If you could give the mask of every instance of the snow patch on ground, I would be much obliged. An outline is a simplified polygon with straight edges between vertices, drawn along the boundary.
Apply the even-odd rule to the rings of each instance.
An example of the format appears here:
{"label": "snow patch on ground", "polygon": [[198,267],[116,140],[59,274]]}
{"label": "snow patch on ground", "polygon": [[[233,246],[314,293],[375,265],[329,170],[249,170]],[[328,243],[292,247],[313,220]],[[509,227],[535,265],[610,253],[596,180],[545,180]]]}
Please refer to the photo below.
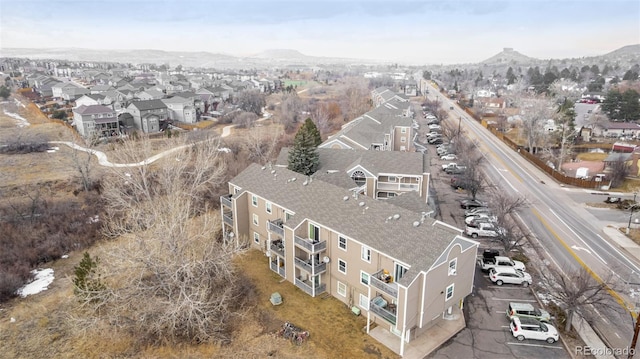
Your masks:
{"label": "snow patch on ground", "polygon": [[50,268],[46,268],[48,269],[34,270],[30,272],[35,275],[35,279],[30,283],[17,290],[17,294],[24,298],[25,296],[36,294],[42,291],[47,290],[49,285],[53,282],[54,278],[54,270]]}
{"label": "snow patch on ground", "polygon": [[67,254],[64,255],[63,256],[62,254],[61,259],[65,259],[69,258],[69,255]]}
{"label": "snow patch on ground", "polygon": [[556,305],[560,305],[557,301],[548,294],[539,292],[537,293],[536,293],[540,301],[545,305],[547,305],[552,302],[556,304]]}
{"label": "snow patch on ground", "polygon": [[22,128],[23,127],[30,126],[30,124],[27,119],[26,119],[19,115],[11,112],[7,112],[7,111],[3,109],[4,114],[15,119],[18,127]]}
{"label": "snow patch on ground", "polygon": [[22,106],[20,107],[26,108],[26,105],[21,102],[17,99],[14,98],[14,100],[17,106]]}
{"label": "snow patch on ground", "polygon": [[229,148],[223,147],[222,148],[218,148],[218,151],[221,152],[227,153],[231,153],[233,151]]}

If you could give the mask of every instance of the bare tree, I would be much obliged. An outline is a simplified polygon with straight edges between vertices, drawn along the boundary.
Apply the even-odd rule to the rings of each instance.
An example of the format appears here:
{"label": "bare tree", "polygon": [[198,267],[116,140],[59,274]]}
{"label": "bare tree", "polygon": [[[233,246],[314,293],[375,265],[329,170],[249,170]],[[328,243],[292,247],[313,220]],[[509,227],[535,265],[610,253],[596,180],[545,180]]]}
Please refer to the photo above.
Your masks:
{"label": "bare tree", "polygon": [[93,188],[94,181],[93,174],[94,170],[93,161],[93,153],[91,143],[92,145],[93,141],[87,141],[87,144],[89,144],[89,148],[85,151],[76,148],[72,148],[71,160],[72,165],[82,185],[84,192],[88,191]]}
{"label": "bare tree", "polygon": [[630,172],[630,168],[621,155],[615,161],[611,162],[610,166],[611,178],[610,177],[612,187],[617,187],[621,185]]}
{"label": "bare tree", "polygon": [[595,279],[590,270],[583,268],[566,273],[563,273],[559,270],[547,267],[546,269],[540,272],[542,276],[542,281],[549,290],[549,296],[565,311],[566,315],[565,331],[570,332],[574,313],[582,313],[587,307],[597,304],[611,304],[612,298],[607,294],[608,285],[606,284],[607,280]]}
{"label": "bare tree", "polygon": [[530,233],[523,232],[514,220],[513,216],[521,210],[529,206],[529,202],[526,197],[512,195],[502,190],[494,188],[491,192],[489,203],[494,215],[496,216],[496,226],[500,228],[497,239],[503,246],[506,252],[520,248],[530,236]]}
{"label": "bare tree", "polygon": [[303,119],[303,114],[304,104],[295,91],[290,93],[283,93],[281,102],[280,107],[280,122],[288,133],[296,128],[297,123]]}
{"label": "bare tree", "polygon": [[542,146],[547,134],[544,132],[544,126],[547,121],[553,117],[553,110],[550,103],[546,98],[540,97],[536,97],[532,98],[529,98],[523,101],[524,106],[521,109],[521,114],[523,118],[522,128],[523,134],[527,140],[527,148],[530,153],[534,153],[537,147]]}
{"label": "bare tree", "polygon": [[460,159],[459,164],[465,167],[464,171],[458,175],[460,180],[465,183],[465,189],[472,199],[475,199],[478,193],[482,191],[486,186],[486,181],[484,173],[481,167],[484,160],[482,153],[478,149],[477,143],[475,143],[461,136],[458,136],[458,141],[454,143],[457,152]]}
{"label": "bare tree", "polygon": [[258,116],[254,113],[252,112],[242,112],[238,114],[233,118],[232,123],[237,125],[239,127],[244,128],[248,128],[252,127],[254,123],[258,120]]}
{"label": "bare tree", "polygon": [[314,106],[311,112],[312,118],[321,134],[321,135],[325,136],[330,133],[332,129],[330,119],[329,105],[325,102],[317,102]]}
{"label": "bare tree", "polygon": [[[103,271],[102,282],[106,287],[100,309],[110,323],[144,336],[148,341],[226,342],[230,340],[230,324],[235,316],[241,315],[243,306],[253,298],[251,289],[234,269],[232,259],[244,250],[242,245],[221,240],[220,233],[221,229],[219,213],[211,211],[210,205],[215,189],[223,185],[226,168],[223,152],[219,151],[218,139],[210,138],[193,143],[172,141],[173,152],[156,163],[130,167],[115,167],[103,180],[105,208],[104,231],[110,237],[121,236],[122,245],[104,255],[104,265],[110,266]],[[148,143],[137,144],[126,140],[118,156],[121,162],[140,162],[150,154]]]}
{"label": "bare tree", "polygon": [[345,116],[347,121],[352,120],[365,113],[371,109],[371,97],[367,81],[361,78],[348,78],[340,92],[342,112]]}
{"label": "bare tree", "polygon": [[249,154],[249,160],[256,163],[264,164],[275,159],[279,150],[279,144],[283,133],[280,127],[273,126],[268,128],[262,127],[257,127],[250,130],[244,138],[244,144]]}
{"label": "bare tree", "polygon": [[234,103],[238,105],[241,110],[248,112],[252,112],[259,116],[266,104],[266,100],[264,94],[257,90],[245,90],[239,92],[234,98]]}

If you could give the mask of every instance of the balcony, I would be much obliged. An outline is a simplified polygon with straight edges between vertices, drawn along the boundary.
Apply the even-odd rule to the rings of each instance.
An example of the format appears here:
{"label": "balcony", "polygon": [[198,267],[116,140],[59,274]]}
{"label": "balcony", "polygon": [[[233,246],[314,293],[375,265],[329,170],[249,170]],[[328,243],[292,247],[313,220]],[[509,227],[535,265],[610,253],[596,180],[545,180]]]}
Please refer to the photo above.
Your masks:
{"label": "balcony", "polygon": [[274,240],[276,241],[272,241],[270,246],[270,250],[275,253],[281,257],[285,257],[284,244],[282,240]]}
{"label": "balcony", "polygon": [[309,295],[314,296],[325,292],[326,290],[326,284],[322,284],[314,288],[309,281],[303,281],[297,278],[295,278],[295,285]]}
{"label": "balcony", "polygon": [[378,182],[377,187],[378,190],[385,190],[408,191],[418,191],[419,189],[419,184],[411,183],[386,182]]}
{"label": "balcony", "polygon": [[231,226],[235,225],[234,224],[233,218],[231,214],[223,214],[223,222]]}
{"label": "balcony", "polygon": [[294,236],[294,243],[312,253],[320,252],[321,251],[326,250],[326,241],[320,241],[312,242],[312,240],[308,239],[304,239],[298,236]]}
{"label": "balcony", "polygon": [[232,208],[232,203],[231,199],[233,195],[232,194],[228,194],[226,195],[220,196],[220,201],[221,205],[224,205],[230,208]]}
{"label": "balcony", "polygon": [[270,269],[275,272],[279,274],[281,277],[285,278],[285,269],[284,265],[280,266],[279,267],[277,261],[270,261]]}
{"label": "balcony", "polygon": [[391,304],[386,302],[382,297],[376,297],[371,300],[369,308],[371,312],[392,324],[396,324],[397,315],[396,314],[397,308],[395,304]]}
{"label": "balcony", "polygon": [[284,237],[284,231],[283,224],[282,220],[278,219],[279,220],[269,221],[268,224],[268,230],[280,236],[280,237]]}
{"label": "balcony", "polygon": [[397,283],[393,282],[387,282],[387,280],[383,280],[384,277],[383,270],[382,270],[370,275],[370,286],[380,290],[396,299],[398,298],[398,288]]}
{"label": "balcony", "polygon": [[298,267],[312,275],[312,276],[320,274],[326,271],[326,263],[322,262],[318,263],[314,263],[311,261],[306,261],[296,257],[295,259],[294,257],[295,265],[298,266]]}

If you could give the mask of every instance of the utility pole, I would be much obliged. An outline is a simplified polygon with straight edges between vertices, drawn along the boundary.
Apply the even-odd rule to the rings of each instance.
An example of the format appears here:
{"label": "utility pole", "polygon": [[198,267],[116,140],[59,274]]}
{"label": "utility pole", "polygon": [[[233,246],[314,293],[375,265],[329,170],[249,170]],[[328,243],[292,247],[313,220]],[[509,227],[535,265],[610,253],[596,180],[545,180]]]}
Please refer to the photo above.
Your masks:
{"label": "utility pole", "polygon": [[637,192],[634,192],[634,198],[633,202],[630,207],[630,213],[628,226],[626,230],[626,234],[629,235],[630,233],[630,229],[632,218],[632,216],[636,206],[636,202]]}

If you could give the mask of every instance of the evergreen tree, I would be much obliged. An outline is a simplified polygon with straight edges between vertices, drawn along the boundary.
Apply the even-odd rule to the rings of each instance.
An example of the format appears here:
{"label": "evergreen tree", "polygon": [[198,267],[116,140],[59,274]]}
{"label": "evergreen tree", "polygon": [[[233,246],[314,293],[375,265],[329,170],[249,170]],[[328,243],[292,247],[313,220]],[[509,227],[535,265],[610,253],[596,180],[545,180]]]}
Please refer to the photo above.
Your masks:
{"label": "evergreen tree", "polygon": [[5,100],[10,96],[10,92],[11,93],[9,88],[3,85],[4,86],[0,86],[0,97],[1,97]]}
{"label": "evergreen tree", "polygon": [[100,276],[97,272],[97,267],[99,262],[99,258],[92,259],[88,252],[85,252],[78,266],[74,267],[74,273],[75,275],[73,279],[74,289],[74,294],[85,300],[93,300],[98,293],[106,289],[106,287],[102,282]]}
{"label": "evergreen tree", "polygon": [[311,119],[309,117],[295,135],[293,146],[289,152],[288,159],[288,169],[308,176],[316,172],[316,171],[319,166],[319,155],[317,151],[317,147],[321,142],[320,134],[317,128]]}

